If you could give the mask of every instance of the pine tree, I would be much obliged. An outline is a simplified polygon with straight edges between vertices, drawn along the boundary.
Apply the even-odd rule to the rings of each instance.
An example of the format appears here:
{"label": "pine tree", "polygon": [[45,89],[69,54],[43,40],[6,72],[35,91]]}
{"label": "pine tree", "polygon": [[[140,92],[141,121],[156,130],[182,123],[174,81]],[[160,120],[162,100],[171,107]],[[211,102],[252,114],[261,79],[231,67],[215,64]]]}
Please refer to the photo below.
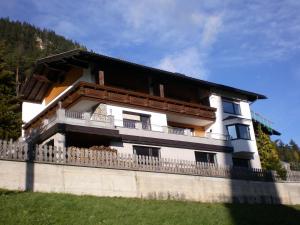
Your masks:
{"label": "pine tree", "polygon": [[273,143],[275,143],[280,160],[290,163],[300,163],[300,151],[299,147],[296,143],[296,142],[292,140],[288,143],[290,144],[284,144],[281,140],[277,140]]}
{"label": "pine tree", "polygon": [[19,100],[16,96],[17,85],[16,82],[16,74],[18,70],[18,77],[20,82],[24,81],[32,72],[33,66],[36,59],[52,54],[60,53],[69,50],[79,48],[85,49],[86,48],[73,41],[58,35],[54,32],[46,29],[40,29],[25,22],[14,21],[10,21],[9,18],[0,18],[0,139],[17,139],[21,134],[21,126],[22,122],[21,117],[21,104]]}
{"label": "pine tree", "polygon": [[291,150],[300,151],[299,147],[293,139],[291,139],[289,143],[289,145],[291,148]]}
{"label": "pine tree", "polygon": [[277,150],[276,149],[275,143],[273,143],[268,135],[263,132],[261,126],[258,126],[257,145],[260,158],[261,162],[262,168],[268,170],[275,170],[281,177],[285,177],[286,172],[283,168],[280,162]]}
{"label": "pine tree", "polygon": [[21,125],[22,123],[20,111],[20,103],[15,94],[15,78],[14,73],[10,71],[7,64],[4,59],[5,51],[5,46],[4,42],[0,42],[0,139],[9,139],[11,138],[16,139],[20,137],[21,131]]}

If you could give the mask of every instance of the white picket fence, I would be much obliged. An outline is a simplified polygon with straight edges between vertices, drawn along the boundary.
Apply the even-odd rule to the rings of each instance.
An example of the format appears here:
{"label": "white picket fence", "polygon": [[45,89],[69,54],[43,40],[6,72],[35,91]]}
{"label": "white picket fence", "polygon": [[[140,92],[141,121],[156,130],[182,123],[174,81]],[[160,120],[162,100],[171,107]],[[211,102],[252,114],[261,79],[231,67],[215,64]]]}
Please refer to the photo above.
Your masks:
{"label": "white picket fence", "polygon": [[77,148],[73,147],[65,148],[59,148],[45,145],[43,146],[36,145],[30,149],[26,143],[14,142],[10,141],[10,142],[0,140],[0,160],[6,160],[23,161],[45,163],[59,164],[94,167],[109,168],[128,170],[134,170],[165,173],[183,174],[201,176],[220,177],[224,178],[263,181],[300,181],[300,172],[296,171],[287,171],[287,180],[282,180],[274,171],[270,171],[259,169],[233,168],[231,167],[220,167],[214,164],[183,160],[163,158],[153,157],[131,154],[122,154],[111,151],[103,151],[84,148]]}

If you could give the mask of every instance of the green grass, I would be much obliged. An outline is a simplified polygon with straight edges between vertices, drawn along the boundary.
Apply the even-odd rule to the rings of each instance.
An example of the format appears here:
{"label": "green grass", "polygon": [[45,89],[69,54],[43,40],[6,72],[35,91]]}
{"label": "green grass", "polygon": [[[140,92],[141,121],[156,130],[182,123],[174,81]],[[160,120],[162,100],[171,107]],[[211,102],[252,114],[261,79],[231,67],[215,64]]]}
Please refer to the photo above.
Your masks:
{"label": "green grass", "polygon": [[275,205],[250,205],[228,204],[209,204],[190,202],[168,201],[145,200],[121,198],[109,198],[86,196],[78,196],[62,194],[55,194],[23,192],[17,192],[0,190],[0,225],[20,224],[24,225],[43,224],[65,224],[69,225],[108,224],[137,225],[144,225],[148,224],[159,225],[159,224],[170,225],[182,224],[184,225],[193,224],[230,225],[228,224],[241,225],[255,225],[259,224],[266,225],[270,224],[275,225],[300,225],[300,206],[296,206],[292,207]]}

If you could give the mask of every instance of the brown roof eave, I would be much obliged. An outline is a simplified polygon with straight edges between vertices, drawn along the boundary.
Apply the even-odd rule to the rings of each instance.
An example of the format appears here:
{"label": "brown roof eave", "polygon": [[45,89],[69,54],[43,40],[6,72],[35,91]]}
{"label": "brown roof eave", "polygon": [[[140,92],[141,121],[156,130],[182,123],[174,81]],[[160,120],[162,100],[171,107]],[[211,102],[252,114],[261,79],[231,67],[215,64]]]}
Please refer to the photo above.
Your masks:
{"label": "brown roof eave", "polygon": [[254,101],[260,99],[267,99],[266,95],[262,95],[257,93],[239,89],[233,87],[215,83],[194,78],[187,76],[183,74],[175,73],[155,68],[123,60],[99,54],[78,49],[73,50],[50,56],[39,59],[36,63],[36,67],[44,63],[51,63],[62,60],[68,58],[76,57],[76,59],[87,61],[96,61],[101,59],[105,59],[111,62],[120,63],[124,64],[138,68],[167,76],[174,77],[181,79],[190,81],[206,87],[218,89],[240,94],[246,96],[249,101]]}

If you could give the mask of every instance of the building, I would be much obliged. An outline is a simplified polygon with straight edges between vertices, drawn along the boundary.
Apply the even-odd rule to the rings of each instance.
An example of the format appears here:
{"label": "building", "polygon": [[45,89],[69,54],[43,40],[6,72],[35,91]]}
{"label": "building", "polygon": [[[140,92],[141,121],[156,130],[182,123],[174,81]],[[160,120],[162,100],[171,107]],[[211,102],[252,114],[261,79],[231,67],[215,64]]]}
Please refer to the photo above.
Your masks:
{"label": "building", "polygon": [[268,135],[270,136],[274,135],[279,136],[282,134],[274,128],[273,122],[271,122],[271,121],[260,114],[256,112],[252,111],[251,112],[251,113],[254,129],[256,136],[258,132],[258,126],[260,126],[263,132]]}
{"label": "building", "polygon": [[223,85],[192,78],[181,74],[169,72],[81,50],[74,50],[38,60],[32,74],[21,87],[21,95],[23,99],[22,112],[22,118],[25,123],[23,127],[23,135],[27,142],[34,144],[45,144],[60,147],[68,147],[72,146],[88,148],[102,145],[112,147],[121,153],[143,155],[161,158],[168,158],[218,164],[222,166],[231,166],[261,168],[256,142],[250,107],[250,103],[267,97],[259,94]]}

